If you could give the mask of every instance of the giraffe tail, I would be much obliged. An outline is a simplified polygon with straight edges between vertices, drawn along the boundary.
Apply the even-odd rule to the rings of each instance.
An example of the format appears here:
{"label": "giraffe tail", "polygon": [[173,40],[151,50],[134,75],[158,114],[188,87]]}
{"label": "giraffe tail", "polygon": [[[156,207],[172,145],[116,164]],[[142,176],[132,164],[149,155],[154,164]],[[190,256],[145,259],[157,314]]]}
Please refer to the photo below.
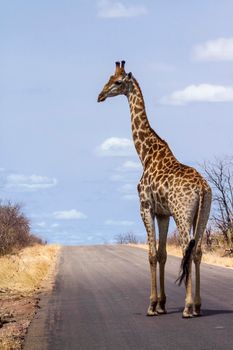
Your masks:
{"label": "giraffe tail", "polygon": [[180,270],[180,274],[176,281],[174,282],[178,283],[179,287],[182,283],[184,279],[186,285],[189,275],[189,264],[193,249],[195,245],[195,239],[191,239],[185,251],[185,253],[182,260]]}
{"label": "giraffe tail", "polygon": [[180,274],[176,281],[174,282],[178,283],[179,287],[182,283],[184,279],[186,285],[188,280],[189,274],[189,265],[192,254],[192,252],[194,248],[198,237],[197,236],[197,230],[201,212],[203,200],[203,193],[200,194],[198,209],[197,214],[197,218],[195,228],[194,237],[195,238],[190,240],[188,245],[185,251],[182,261],[181,260]]}

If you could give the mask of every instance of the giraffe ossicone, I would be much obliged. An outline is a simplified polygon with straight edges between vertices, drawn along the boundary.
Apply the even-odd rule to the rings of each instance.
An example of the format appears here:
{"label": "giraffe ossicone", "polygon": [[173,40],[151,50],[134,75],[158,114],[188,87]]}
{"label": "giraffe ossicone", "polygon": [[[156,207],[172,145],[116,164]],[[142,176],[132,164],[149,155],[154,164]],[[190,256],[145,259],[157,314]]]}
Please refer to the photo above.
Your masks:
{"label": "giraffe ossicone", "polygon": [[[141,209],[141,214],[147,233],[149,249],[149,261],[151,273],[151,286],[150,303],[147,312],[148,316],[166,313],[166,298],[164,281],[165,265],[167,257],[166,247],[169,219],[172,215],[176,223],[183,252],[180,275],[178,279],[180,285],[184,279],[186,291],[185,305],[183,313],[183,317],[187,318],[201,315],[200,276],[200,266],[202,253],[201,244],[206,225],[209,217],[212,196],[210,187],[204,178],[193,168],[180,163],[175,157],[167,144],[151,127],[147,117],[143,96],[139,84],[131,73],[125,73],[125,61],[116,62],[115,74],[111,76],[98,97],[98,102],[103,102],[106,98],[124,94],[128,99],[130,110],[133,141],[143,167],[143,173],[138,187]],[[192,294],[192,261],[194,261],[196,282],[195,286],[194,301]],[[157,219],[159,234],[157,248],[155,226],[155,218]],[[159,289],[157,283],[157,262],[159,266]]]}

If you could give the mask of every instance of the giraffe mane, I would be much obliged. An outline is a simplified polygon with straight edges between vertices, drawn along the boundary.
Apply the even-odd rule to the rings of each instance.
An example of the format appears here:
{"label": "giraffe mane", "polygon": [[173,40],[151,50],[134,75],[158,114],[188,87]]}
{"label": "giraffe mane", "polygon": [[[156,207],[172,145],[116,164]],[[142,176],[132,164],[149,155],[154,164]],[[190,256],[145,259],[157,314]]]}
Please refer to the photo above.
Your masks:
{"label": "giraffe mane", "polygon": [[[135,77],[133,77],[135,85],[136,85],[142,97],[143,107],[145,110],[145,106],[144,97],[142,91],[138,82]],[[166,143],[166,141],[161,138],[154,130],[154,129],[150,127],[150,128],[153,133],[162,143]]]}

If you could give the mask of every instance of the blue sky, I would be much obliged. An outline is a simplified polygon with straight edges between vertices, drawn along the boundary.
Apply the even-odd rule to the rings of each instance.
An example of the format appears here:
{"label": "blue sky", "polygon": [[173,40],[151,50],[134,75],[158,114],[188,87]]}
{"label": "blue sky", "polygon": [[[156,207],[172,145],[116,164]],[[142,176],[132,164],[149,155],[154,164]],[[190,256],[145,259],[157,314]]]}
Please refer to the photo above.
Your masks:
{"label": "blue sky", "polygon": [[151,125],[169,144],[176,156],[181,162],[194,166],[206,160],[232,154],[233,106],[233,27],[232,22],[233,4],[231,0],[181,1],[100,1],[12,1],[1,1],[0,26],[0,111],[1,115],[0,166],[1,199],[24,203],[24,210],[31,219],[32,231],[49,241],[65,244],[88,244],[112,242],[116,234],[132,231],[142,239],[146,237],[140,217],[136,186],[141,174],[141,168],[131,140],[130,117],[127,100],[121,96],[97,105],[97,95],[114,70],[115,60],[126,59],[126,71],[131,71],[138,80],[142,88]]}

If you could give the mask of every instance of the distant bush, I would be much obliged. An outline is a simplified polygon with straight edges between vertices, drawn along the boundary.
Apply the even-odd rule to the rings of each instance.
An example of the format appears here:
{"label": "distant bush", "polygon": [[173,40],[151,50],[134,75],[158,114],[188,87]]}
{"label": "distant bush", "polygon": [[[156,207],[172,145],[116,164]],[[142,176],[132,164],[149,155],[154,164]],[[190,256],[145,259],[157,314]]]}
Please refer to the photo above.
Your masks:
{"label": "distant bush", "polygon": [[[213,231],[211,226],[208,226],[205,231],[202,242],[203,251],[206,252],[219,252],[226,255],[233,256],[233,248],[229,246],[224,237],[220,231]],[[175,230],[172,234],[168,235],[167,239],[167,243],[168,245],[177,247],[181,246],[180,243],[179,238],[179,234],[177,230]]]}
{"label": "distant bush", "polygon": [[39,244],[43,244],[42,240],[34,235],[30,231],[30,224],[28,218],[23,214],[22,209],[20,204],[13,204],[9,202],[5,204],[0,203],[0,255],[8,254],[15,250],[31,245],[38,243]]}
{"label": "distant bush", "polygon": [[172,232],[170,236],[169,234],[167,238],[167,242],[170,246],[171,245],[178,247],[180,246],[179,235],[177,230],[176,229],[173,233]]}
{"label": "distant bush", "polygon": [[139,242],[138,238],[137,237],[134,233],[130,232],[122,234],[120,234],[116,235],[115,238],[117,244],[127,244],[131,243],[134,244],[138,244]]}
{"label": "distant bush", "polygon": [[205,232],[203,239],[203,246],[206,251],[213,251],[218,250],[221,248],[227,249],[228,245],[228,244],[225,239],[225,238],[220,231],[213,231],[211,226],[208,226]]}

